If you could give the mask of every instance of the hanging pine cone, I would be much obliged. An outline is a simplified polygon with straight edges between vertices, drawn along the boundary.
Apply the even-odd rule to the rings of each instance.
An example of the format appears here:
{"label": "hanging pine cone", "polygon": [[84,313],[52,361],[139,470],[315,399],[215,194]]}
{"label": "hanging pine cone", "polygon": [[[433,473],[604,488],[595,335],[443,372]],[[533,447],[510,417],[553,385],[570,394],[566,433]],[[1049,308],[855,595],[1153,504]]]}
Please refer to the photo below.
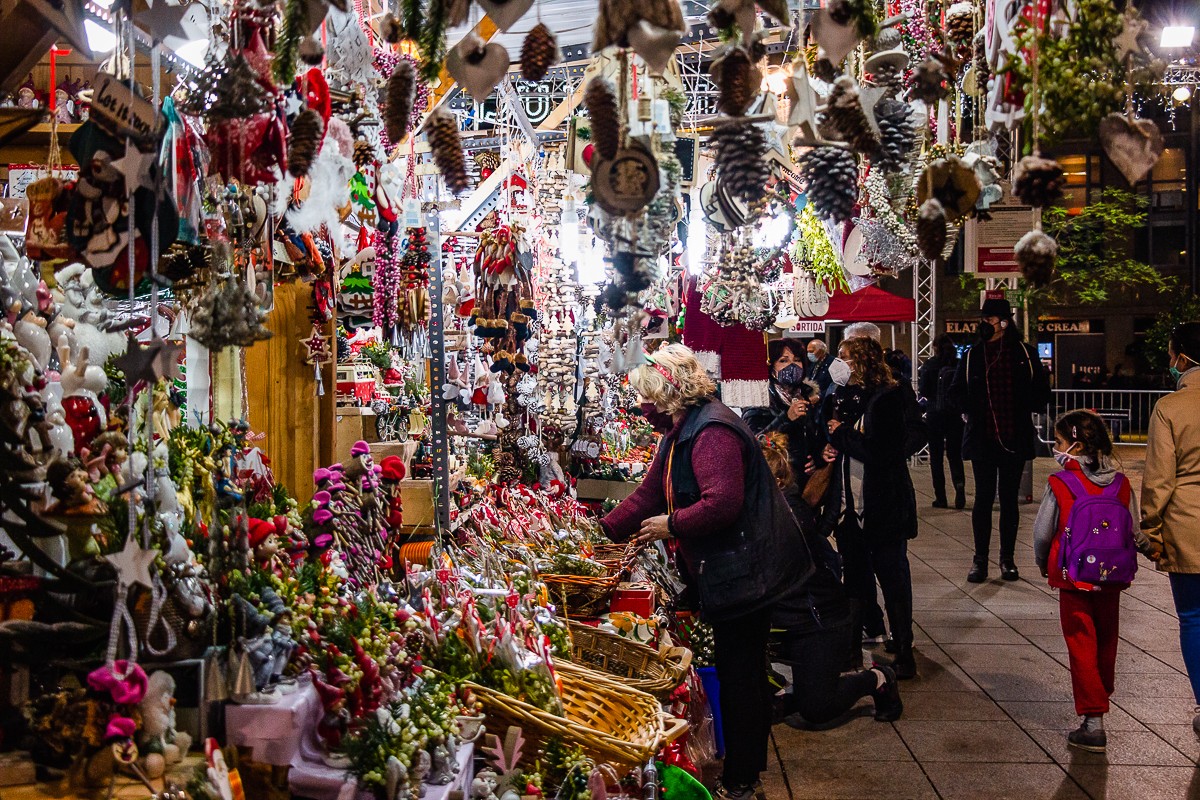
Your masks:
{"label": "hanging pine cone", "polygon": [[714,30],[719,31],[725,30],[732,27],[736,24],[736,19],[731,11],[718,3],[712,6],[707,15],[707,19],[710,25]]}
{"label": "hanging pine cone", "polygon": [[950,6],[946,13],[945,20],[945,32],[949,41],[957,45],[962,45],[970,42],[975,32],[975,26],[973,6],[970,2],[957,2]]}
{"label": "hanging pine cone", "polygon": [[710,77],[717,86],[719,91],[717,107],[720,112],[732,116],[741,116],[746,110],[757,94],[761,79],[755,77],[757,72],[747,51],[740,47],[729,47],[725,53],[712,61],[709,68]]}
{"label": "hanging pine cone", "polygon": [[324,58],[325,52],[323,46],[314,37],[310,36],[302,40],[299,46],[299,56],[301,61],[310,66],[316,66],[320,64]]}
{"label": "hanging pine cone", "polygon": [[403,36],[403,30],[401,22],[389,11],[383,16],[380,27],[380,33],[385,42],[392,44],[398,43]]}
{"label": "hanging pine cone", "polygon": [[459,132],[457,120],[453,113],[443,108],[432,113],[426,122],[426,135],[431,148],[433,158],[447,185],[453,194],[461,194],[470,188],[470,182],[467,172],[466,161]]}
{"label": "hanging pine cone", "polygon": [[411,114],[416,95],[417,74],[412,62],[407,59],[401,59],[396,64],[387,84],[385,118],[386,131],[389,141],[395,144],[400,143],[409,132]]}
{"label": "hanging pine cone", "polygon": [[941,61],[931,58],[917,66],[912,75],[912,86],[910,90],[910,97],[920,100],[931,106],[949,95],[949,91],[946,85],[948,77],[945,67]]}
{"label": "hanging pine cone", "polygon": [[1033,287],[1040,287],[1049,284],[1053,277],[1053,270],[1056,259],[1058,247],[1056,240],[1040,230],[1035,229],[1028,232],[1019,240],[1014,249],[1014,256],[1026,281]]}
{"label": "hanging pine cone", "polygon": [[527,35],[523,42],[520,57],[521,75],[526,80],[536,82],[544,78],[549,68],[561,60],[556,38],[547,26],[539,22]]}
{"label": "hanging pine cone", "polygon": [[713,132],[711,139],[715,149],[714,160],[720,180],[732,195],[751,205],[761,200],[766,192],[766,185],[771,175],[770,165],[765,159],[768,148],[762,129],[748,121],[717,126]]}
{"label": "hanging pine cone", "polygon": [[979,31],[973,39],[973,67],[976,83],[981,89],[985,89],[990,75],[990,69],[987,56],[985,32]]}
{"label": "hanging pine cone", "polygon": [[947,239],[947,221],[945,212],[941,203],[936,198],[929,198],[919,208],[916,230],[918,248],[923,256],[930,261],[934,261],[940,258]]}
{"label": "hanging pine cone", "polygon": [[898,172],[908,163],[909,155],[915,144],[915,127],[912,121],[912,109],[907,103],[884,97],[875,108],[876,119],[880,129],[880,146],[872,160],[874,165],[886,172]]}
{"label": "hanging pine cone", "polygon": [[904,69],[895,64],[888,63],[879,66],[871,74],[871,83],[876,86],[887,90],[886,97],[897,97],[903,88],[904,74]]}
{"label": "hanging pine cone", "polygon": [[1066,181],[1062,166],[1055,160],[1036,155],[1022,157],[1014,171],[1012,191],[1014,196],[1024,203],[1035,208],[1041,208],[1051,205],[1062,196]]}
{"label": "hanging pine cone", "polygon": [[878,136],[871,127],[863,108],[858,86],[854,79],[843,75],[834,82],[827,104],[823,122],[820,127],[822,134],[828,138],[847,142],[855,152],[863,154],[872,154],[880,144]]}
{"label": "hanging pine cone", "polygon": [[591,124],[591,139],[597,154],[602,158],[608,160],[614,157],[620,145],[620,124],[616,97],[611,83],[602,77],[595,77],[589,81],[583,99]]}
{"label": "hanging pine cone", "polygon": [[288,172],[295,178],[301,178],[307,175],[315,157],[324,134],[324,121],[320,113],[311,109],[306,109],[297,115],[290,128],[287,155]]}
{"label": "hanging pine cone", "polygon": [[372,164],[375,160],[375,153],[374,148],[371,143],[363,139],[355,140],[353,155],[353,161],[356,167],[360,170]]}
{"label": "hanging pine cone", "polygon": [[837,222],[843,222],[851,217],[858,195],[858,175],[857,164],[853,153],[843,148],[831,146],[813,148],[805,155],[801,169],[801,175],[807,183],[807,197],[819,215]]}

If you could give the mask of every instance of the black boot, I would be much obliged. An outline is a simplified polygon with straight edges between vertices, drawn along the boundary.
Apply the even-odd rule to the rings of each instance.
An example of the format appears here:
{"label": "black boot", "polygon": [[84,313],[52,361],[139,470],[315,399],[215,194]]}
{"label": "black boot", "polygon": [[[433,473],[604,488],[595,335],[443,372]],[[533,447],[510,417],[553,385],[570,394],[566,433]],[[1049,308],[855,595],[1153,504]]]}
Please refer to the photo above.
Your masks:
{"label": "black boot", "polygon": [[917,670],[912,644],[902,645],[898,644],[896,655],[891,665],[891,669],[894,670],[896,677],[901,680],[907,680],[917,677]]}
{"label": "black boot", "polygon": [[966,504],[965,491],[965,486],[961,483],[956,483],[954,487],[955,489],[955,501],[954,505],[955,509],[960,510],[964,509]]}
{"label": "black boot", "polygon": [[987,561],[976,558],[970,571],[967,576],[968,583],[981,583],[987,580],[988,576],[988,565]]}
{"label": "black boot", "polygon": [[875,707],[874,717],[876,721],[891,722],[899,719],[903,711],[903,705],[900,694],[898,680],[896,673],[890,666],[877,665],[872,668],[884,674],[885,682],[883,686],[871,692]]}
{"label": "black boot", "polygon": [[1001,578],[1005,581],[1013,582],[1019,579],[1019,572],[1013,560],[1010,558],[1008,559],[1001,559],[1000,564]]}

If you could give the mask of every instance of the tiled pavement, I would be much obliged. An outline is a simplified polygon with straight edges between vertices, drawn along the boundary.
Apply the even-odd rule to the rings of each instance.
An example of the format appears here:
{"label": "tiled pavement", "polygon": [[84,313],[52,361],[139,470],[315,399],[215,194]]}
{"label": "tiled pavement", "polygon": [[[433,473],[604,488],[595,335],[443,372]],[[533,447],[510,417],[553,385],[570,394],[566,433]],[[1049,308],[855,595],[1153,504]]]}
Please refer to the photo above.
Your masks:
{"label": "tiled pavement", "polygon": [[[902,684],[905,713],[896,724],[877,723],[870,717],[871,701],[865,700],[842,722],[822,731],[799,731],[782,724],[774,728],[775,753],[764,781],[770,800],[813,798],[855,800],[874,798],[1017,798],[1021,800],[1103,798],[1150,800],[1200,797],[1200,741],[1192,731],[1193,701],[1180,654],[1177,625],[1167,579],[1143,562],[1134,586],[1123,596],[1114,708],[1106,720],[1109,744],[1106,757],[1067,748],[1065,734],[1079,723],[1073,709],[1065,645],[1059,628],[1057,599],[1033,566],[1031,529],[1038,503],[1024,505],[1016,558],[1023,580],[1009,585],[995,577],[980,586],[965,583],[971,560],[970,473],[967,511],[933,510],[928,468],[913,468],[921,520],[920,535],[910,544],[919,678]],[[1034,491],[1038,498],[1054,462],[1042,458],[1035,466]],[[1134,475],[1138,467],[1136,450],[1124,459]]]}

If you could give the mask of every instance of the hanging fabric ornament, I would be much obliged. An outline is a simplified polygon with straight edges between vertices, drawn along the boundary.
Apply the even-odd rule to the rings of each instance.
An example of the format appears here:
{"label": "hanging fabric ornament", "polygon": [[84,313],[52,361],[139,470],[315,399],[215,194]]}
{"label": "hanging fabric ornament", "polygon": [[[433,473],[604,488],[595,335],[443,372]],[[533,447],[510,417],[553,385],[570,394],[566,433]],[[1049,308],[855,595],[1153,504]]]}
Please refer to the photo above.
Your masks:
{"label": "hanging fabric ornament", "polygon": [[627,36],[630,30],[640,20],[645,20],[660,28],[685,33],[688,27],[678,0],[643,0],[637,3],[626,0],[600,0],[598,16],[593,26],[592,53],[613,45],[625,46],[629,44]]}
{"label": "hanging fabric ornament", "polygon": [[535,82],[541,81],[547,73],[549,68],[561,60],[561,55],[556,38],[547,26],[540,22],[532,28],[523,41],[520,57],[521,76],[526,80]]}
{"label": "hanging fabric ornament", "polygon": [[1151,120],[1132,120],[1119,113],[1111,113],[1099,123],[1099,138],[1105,153],[1118,168],[1132,187],[1154,167],[1164,151],[1165,143],[1157,124]]}
{"label": "hanging fabric ornament", "polygon": [[682,32],[657,26],[646,20],[640,20],[627,32],[630,45],[634,52],[645,61],[653,75],[661,77],[666,71],[682,38]]}
{"label": "hanging fabric ornament", "polygon": [[1056,160],[1038,155],[1030,155],[1021,159],[1014,169],[1012,189],[1013,195],[1026,204],[1036,208],[1043,208],[1051,205],[1062,196],[1066,180],[1062,167]]}
{"label": "hanging fabric ornament", "polygon": [[510,58],[507,50],[497,42],[486,43],[478,34],[470,33],[450,51],[445,62],[446,70],[476,102],[483,103],[507,73],[510,66]]}
{"label": "hanging fabric ornament", "polygon": [[710,62],[709,70],[710,78],[718,86],[717,110],[730,116],[742,116],[757,95],[761,81],[761,75],[750,59],[750,55],[743,47],[729,44],[724,51]]}
{"label": "hanging fabric ornament", "polygon": [[843,222],[851,217],[857,198],[857,187],[858,173],[855,155],[842,147],[825,146],[814,148],[804,155],[801,170],[802,176],[807,183],[807,198],[819,215],[837,222]]}
{"label": "hanging fabric ornament", "polygon": [[308,337],[298,340],[304,349],[303,357],[306,363],[313,366],[318,396],[324,396],[324,387],[320,366],[332,361],[333,355],[328,338],[317,324],[314,324]]}
{"label": "hanging fabric ornament", "polygon": [[710,138],[715,148],[714,162],[717,167],[720,183],[732,194],[748,204],[758,203],[765,196],[771,173],[770,163],[766,160],[767,144],[763,131],[755,124],[748,122],[740,122],[716,126]]}
{"label": "hanging fabric ornament", "polygon": [[416,95],[417,73],[411,60],[401,59],[395,66],[387,82],[386,102],[384,114],[386,130],[389,141],[394,145],[399,144],[409,132],[413,105]]}
{"label": "hanging fabric ornament", "polygon": [[452,194],[460,194],[470,189],[470,179],[467,172],[466,161],[462,145],[456,115],[444,108],[439,108],[431,114],[426,123],[426,135],[430,145],[434,160]]}
{"label": "hanging fabric ornament", "polygon": [[1055,239],[1037,228],[1026,233],[1015,245],[1014,256],[1026,281],[1034,288],[1046,286],[1053,278],[1053,270],[1057,255],[1058,245]]}
{"label": "hanging fabric ornament", "polygon": [[301,178],[307,175],[320,146],[324,133],[324,122],[319,113],[311,109],[306,109],[297,115],[291,126],[288,145],[287,157],[288,171],[294,178]]}
{"label": "hanging fabric ornament", "polygon": [[592,142],[598,155],[607,160],[613,159],[620,146],[620,119],[617,107],[617,101],[611,83],[602,77],[594,77],[588,83],[583,99],[591,125]]}
{"label": "hanging fabric ornament", "polygon": [[385,13],[380,25],[380,34],[384,41],[390,44],[397,44],[403,36],[403,32],[401,22],[390,11]]}
{"label": "hanging fabric ornament", "polygon": [[875,116],[880,130],[880,145],[872,159],[872,164],[885,172],[899,172],[909,164],[909,156],[915,144],[915,127],[912,120],[912,109],[906,102],[884,97],[875,108]]}
{"label": "hanging fabric ornament", "polygon": [[942,251],[948,236],[946,215],[942,205],[936,198],[929,198],[919,208],[917,224],[917,241],[920,252],[927,259],[933,261],[941,257]]}

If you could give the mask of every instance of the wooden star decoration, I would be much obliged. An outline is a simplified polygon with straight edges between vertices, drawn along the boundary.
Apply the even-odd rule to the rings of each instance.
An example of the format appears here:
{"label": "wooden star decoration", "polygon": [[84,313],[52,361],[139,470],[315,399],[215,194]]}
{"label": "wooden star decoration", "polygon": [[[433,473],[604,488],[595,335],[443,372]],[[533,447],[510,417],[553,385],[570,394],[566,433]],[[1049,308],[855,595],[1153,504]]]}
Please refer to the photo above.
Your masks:
{"label": "wooden star decoration", "polygon": [[144,381],[151,384],[156,383],[161,376],[158,367],[158,362],[162,340],[153,341],[148,345],[143,345],[131,334],[127,339],[127,351],[116,360],[116,366],[125,374],[127,387],[133,387],[136,383]]}
{"label": "wooden star decoration", "polygon": [[165,0],[154,0],[149,8],[142,11],[135,11],[133,18],[134,24],[149,34],[153,41],[165,44],[168,37],[186,41],[189,36],[183,25],[183,20],[193,5],[201,5],[198,3],[190,5],[185,2],[170,4]]}
{"label": "wooden star decoration", "polygon": [[328,363],[332,360],[332,352],[327,339],[318,326],[314,325],[308,337],[299,340],[305,350],[304,360],[309,364],[318,365]]}
{"label": "wooden star decoration", "polygon": [[880,130],[875,111],[877,105],[884,95],[888,93],[888,89],[883,87],[865,86],[859,86],[859,102],[871,129],[876,136],[880,136]]}
{"label": "wooden star decoration", "polygon": [[84,53],[92,53],[83,24],[83,3],[76,0],[26,0],[50,26],[69,41],[75,48]]}
{"label": "wooden star decoration", "polygon": [[152,589],[152,580],[148,569],[157,555],[157,551],[153,549],[142,549],[137,541],[137,536],[131,534],[127,538],[123,549],[119,552],[103,556],[104,560],[113,566],[116,571],[118,585],[128,587],[137,584]]}
{"label": "wooden star decoration", "polygon": [[805,63],[801,58],[792,63],[792,74],[787,86],[787,94],[790,104],[788,127],[795,131],[798,137],[810,140],[818,139],[813,89],[810,83]]}
{"label": "wooden star decoration", "polygon": [[153,184],[150,173],[156,159],[155,153],[143,153],[134,146],[129,146],[122,158],[112,162],[112,166],[124,175],[126,192],[131,194],[141,187],[152,188]]}
{"label": "wooden star decoration", "polygon": [[158,346],[158,353],[156,367],[158,372],[162,377],[172,381],[181,380],[183,376],[179,363],[179,355],[184,348],[183,344],[155,337],[152,346]]}
{"label": "wooden star decoration", "polygon": [[1123,20],[1123,27],[1121,33],[1114,37],[1113,42],[1117,49],[1117,58],[1123,61],[1129,56],[1141,53],[1142,49],[1138,42],[1138,37],[1146,30],[1148,23],[1138,15],[1137,11],[1129,4],[1126,9]]}

